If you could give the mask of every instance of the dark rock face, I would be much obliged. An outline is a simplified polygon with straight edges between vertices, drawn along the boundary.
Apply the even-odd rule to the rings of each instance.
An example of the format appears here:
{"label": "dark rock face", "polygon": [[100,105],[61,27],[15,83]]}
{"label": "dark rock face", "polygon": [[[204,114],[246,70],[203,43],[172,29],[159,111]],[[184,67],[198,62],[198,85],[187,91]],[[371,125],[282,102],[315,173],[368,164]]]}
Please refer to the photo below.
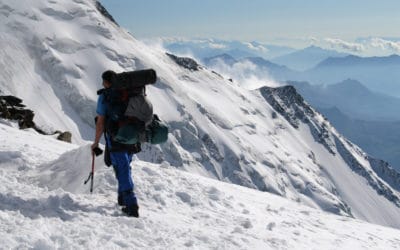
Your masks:
{"label": "dark rock face", "polygon": [[100,2],[96,1],[96,7],[100,12],[103,15],[118,26],[120,25],[117,23],[113,17],[107,10]]}
{"label": "dark rock face", "polygon": [[191,71],[197,71],[203,68],[194,60],[194,59],[186,57],[179,57],[172,54],[166,53],[172,60],[180,66],[187,69]]}
{"label": "dark rock face", "polygon": [[[367,180],[369,185],[374,189],[375,189],[378,194],[383,196],[393,203],[400,208],[400,198],[386,185],[381,181],[375,177],[373,173],[362,166],[353,155],[349,152],[341,141],[337,138],[335,138],[338,152],[351,168],[355,172],[362,176]],[[367,156],[367,160],[370,162],[371,166],[375,173],[388,183],[389,183],[394,190],[399,190],[399,174],[391,168],[388,164],[383,161],[375,159],[371,157]]]}
{"label": "dark rock face", "polygon": [[218,162],[222,162],[224,159],[224,158],[221,154],[216,145],[208,134],[204,134],[202,138],[201,139],[206,147],[209,151],[211,156]]}
{"label": "dark rock face", "polygon": [[376,173],[386,182],[392,186],[395,190],[400,191],[400,173],[398,172],[393,168],[386,162],[382,160],[377,159],[370,157],[368,157],[368,161],[370,162],[371,166]]}
{"label": "dark rock face", "polygon": [[[48,135],[44,131],[37,127],[33,120],[34,116],[34,112],[32,110],[26,109],[24,104],[22,104],[22,100],[14,96],[0,96],[0,118],[17,121],[20,129],[26,129],[31,128],[39,133],[44,135]],[[59,132],[59,135],[57,139],[67,142],[71,142],[72,134],[68,132]],[[53,133],[56,134],[57,132]]]}
{"label": "dark rock face", "polygon": [[295,128],[298,128],[299,124],[299,120],[307,123],[309,122],[308,117],[314,117],[314,112],[309,105],[305,103],[303,97],[297,93],[296,89],[292,86],[285,86],[283,87],[275,88],[265,87],[261,88],[260,92],[267,102],[280,114]]}
{"label": "dark rock face", "polygon": [[17,121],[20,129],[24,129],[31,128],[35,129],[38,133],[45,134],[43,131],[36,127],[35,123],[33,122],[34,112],[28,109],[25,109],[25,105],[22,104],[22,100],[16,97],[12,96],[0,96],[0,117],[5,119]]}
{"label": "dark rock face", "polygon": [[[308,124],[311,132],[315,140],[323,145],[331,154],[335,155],[336,151],[333,139],[330,136],[328,129],[328,125],[324,122],[321,123],[315,120],[316,112],[305,102],[303,98],[292,85],[285,86],[276,88],[264,87],[260,88],[260,92],[266,101],[281,115],[295,128],[298,129],[301,122]],[[273,116],[276,116],[276,112]]]}

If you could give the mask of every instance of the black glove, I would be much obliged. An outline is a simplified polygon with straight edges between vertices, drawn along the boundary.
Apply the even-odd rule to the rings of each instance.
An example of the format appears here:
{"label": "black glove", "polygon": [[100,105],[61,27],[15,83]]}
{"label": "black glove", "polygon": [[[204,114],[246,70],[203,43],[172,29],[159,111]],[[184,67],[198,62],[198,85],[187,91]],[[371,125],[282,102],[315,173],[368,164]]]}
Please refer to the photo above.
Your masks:
{"label": "black glove", "polygon": [[101,155],[103,152],[103,150],[98,147],[97,147],[93,149],[94,154],[97,156]]}

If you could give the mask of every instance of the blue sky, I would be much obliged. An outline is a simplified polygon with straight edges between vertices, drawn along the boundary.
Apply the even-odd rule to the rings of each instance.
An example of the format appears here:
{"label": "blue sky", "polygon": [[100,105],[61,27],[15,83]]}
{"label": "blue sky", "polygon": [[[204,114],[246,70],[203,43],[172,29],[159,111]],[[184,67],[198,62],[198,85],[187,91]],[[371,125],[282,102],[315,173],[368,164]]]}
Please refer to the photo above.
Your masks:
{"label": "blue sky", "polygon": [[137,0],[99,0],[114,17],[120,25],[130,30],[135,37],[140,38],[169,37],[182,37],[191,38],[195,37],[229,39],[244,41],[252,41],[300,44],[313,38],[322,39],[340,39],[346,41],[354,41],[360,37],[400,37],[400,0],[394,0],[295,0],[283,0],[279,1],[263,0]]}

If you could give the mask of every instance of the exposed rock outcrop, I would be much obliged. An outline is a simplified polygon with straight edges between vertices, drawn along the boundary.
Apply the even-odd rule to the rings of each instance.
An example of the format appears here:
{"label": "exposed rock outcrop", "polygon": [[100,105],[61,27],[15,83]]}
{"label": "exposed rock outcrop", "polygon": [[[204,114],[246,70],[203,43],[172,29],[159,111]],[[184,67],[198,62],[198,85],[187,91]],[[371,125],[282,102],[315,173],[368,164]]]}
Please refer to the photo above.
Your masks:
{"label": "exposed rock outcrop", "polygon": [[166,53],[175,63],[182,67],[192,71],[197,71],[203,68],[202,66],[197,63],[194,59],[186,57],[179,57],[175,55],[168,53]]}
{"label": "exposed rock outcrop", "polygon": [[[26,109],[26,107],[21,99],[10,95],[5,96],[0,96],[0,118],[16,121],[18,124],[20,129],[26,129],[31,128],[41,134],[45,135],[49,135],[41,129],[37,127],[33,120],[34,116],[34,112],[30,109]],[[72,134],[68,131],[64,132],[56,131],[54,134],[60,133],[57,139],[59,140],[71,143]]]}
{"label": "exposed rock outcrop", "polygon": [[96,7],[100,12],[101,13],[107,18],[118,26],[120,25],[115,21],[115,19],[113,17],[107,10],[100,2],[96,1]]}

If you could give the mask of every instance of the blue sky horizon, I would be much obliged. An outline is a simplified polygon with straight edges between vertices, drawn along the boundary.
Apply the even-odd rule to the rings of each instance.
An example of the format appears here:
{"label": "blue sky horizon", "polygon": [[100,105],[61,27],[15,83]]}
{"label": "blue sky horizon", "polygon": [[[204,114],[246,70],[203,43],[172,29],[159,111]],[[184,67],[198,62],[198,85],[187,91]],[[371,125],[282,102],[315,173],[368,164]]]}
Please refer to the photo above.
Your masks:
{"label": "blue sky horizon", "polygon": [[375,50],[386,50],[387,54],[400,52],[400,35],[396,24],[400,24],[400,1],[396,0],[377,1],[373,0],[338,0],[334,1],[324,0],[319,1],[303,0],[286,0],[282,1],[260,0],[245,1],[241,0],[204,0],[200,1],[188,0],[159,0],[137,1],[109,0],[99,0],[121,26],[127,29],[137,38],[144,39],[166,37],[189,38],[212,38],[224,40],[251,41],[296,47],[306,47],[313,44],[348,50],[358,53],[366,50],[365,46]]}

